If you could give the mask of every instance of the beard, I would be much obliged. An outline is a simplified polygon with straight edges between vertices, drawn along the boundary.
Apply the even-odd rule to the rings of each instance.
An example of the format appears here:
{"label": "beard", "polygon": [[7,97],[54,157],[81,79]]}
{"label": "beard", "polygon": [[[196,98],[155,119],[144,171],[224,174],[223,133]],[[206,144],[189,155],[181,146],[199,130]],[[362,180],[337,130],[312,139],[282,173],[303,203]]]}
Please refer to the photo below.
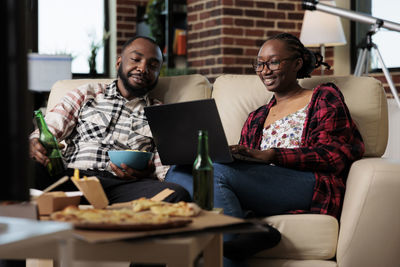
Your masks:
{"label": "beard", "polygon": [[[121,63],[118,69],[118,76],[121,80],[126,90],[130,92],[133,96],[137,97],[141,97],[145,95],[153,89],[154,89],[158,81],[158,76],[152,84],[141,86],[136,86],[132,85],[129,81],[129,77],[134,76],[136,75],[134,74],[129,73],[125,74],[123,71],[123,64]],[[148,79],[141,77],[145,79],[146,83],[148,83]]]}

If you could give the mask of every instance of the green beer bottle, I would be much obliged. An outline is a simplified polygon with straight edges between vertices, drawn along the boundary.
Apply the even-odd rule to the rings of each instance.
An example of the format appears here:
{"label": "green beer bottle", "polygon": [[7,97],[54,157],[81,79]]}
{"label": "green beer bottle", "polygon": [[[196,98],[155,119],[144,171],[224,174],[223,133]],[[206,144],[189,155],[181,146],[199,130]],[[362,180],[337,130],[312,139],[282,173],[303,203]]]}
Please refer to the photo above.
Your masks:
{"label": "green beer bottle", "polygon": [[212,162],[209,156],[208,149],[208,131],[200,130],[198,134],[198,149],[197,156],[194,163],[193,168],[193,198],[194,202],[198,204],[202,209],[209,210],[213,210],[213,200],[214,196],[213,187],[213,167]]}
{"label": "green beer bottle", "polygon": [[58,175],[64,171],[64,165],[59,147],[57,140],[53,134],[49,130],[45,121],[42,113],[39,109],[34,112],[36,122],[40,132],[39,141],[43,145],[47,152],[47,155],[50,161],[47,166],[47,169],[51,177]]}

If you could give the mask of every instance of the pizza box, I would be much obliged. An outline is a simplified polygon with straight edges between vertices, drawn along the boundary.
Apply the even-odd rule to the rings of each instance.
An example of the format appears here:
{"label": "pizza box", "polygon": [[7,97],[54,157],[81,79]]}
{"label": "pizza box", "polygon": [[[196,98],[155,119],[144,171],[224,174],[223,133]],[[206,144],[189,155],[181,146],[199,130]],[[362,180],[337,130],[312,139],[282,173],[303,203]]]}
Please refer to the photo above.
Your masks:
{"label": "pizza box", "polygon": [[229,216],[211,211],[202,210],[198,216],[192,217],[191,216],[192,222],[182,227],[155,230],[135,231],[102,230],[92,230],[74,229],[74,235],[75,237],[90,243],[95,243],[108,242],[122,240],[126,240],[171,236],[190,235],[207,232],[214,232],[218,233],[229,232],[236,232],[240,230],[252,228],[253,224],[243,219]]}
{"label": "pizza box", "polygon": [[53,212],[61,210],[70,205],[77,206],[79,205],[81,197],[81,193],[71,192],[72,193],[67,192],[56,191],[43,193],[36,199],[36,201],[38,207],[39,215],[48,215]]}

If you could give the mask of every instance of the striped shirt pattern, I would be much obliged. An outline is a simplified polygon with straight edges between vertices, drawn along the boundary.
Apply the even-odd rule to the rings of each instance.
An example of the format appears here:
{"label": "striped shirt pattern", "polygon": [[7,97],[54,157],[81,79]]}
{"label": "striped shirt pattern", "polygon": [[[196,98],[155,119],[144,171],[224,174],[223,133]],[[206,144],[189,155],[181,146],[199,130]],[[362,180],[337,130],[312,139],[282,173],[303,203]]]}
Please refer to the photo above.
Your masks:
{"label": "striped shirt pattern", "polygon": [[[156,168],[154,175],[162,181],[169,167],[162,165],[154,143],[147,119],[144,114],[144,107],[162,103],[157,100],[150,100],[148,95],[130,100],[124,98],[117,89],[117,80],[109,84],[100,83],[84,85],[67,93],[60,103],[46,114],[45,119],[50,131],[55,135],[58,141],[65,140],[67,146],[63,153],[63,157],[68,168],[77,168],[83,170],[96,170],[112,172],[107,151],[112,150],[123,150],[127,149],[154,152],[155,154],[154,161]],[[31,138],[40,136],[37,129],[31,136]]]}

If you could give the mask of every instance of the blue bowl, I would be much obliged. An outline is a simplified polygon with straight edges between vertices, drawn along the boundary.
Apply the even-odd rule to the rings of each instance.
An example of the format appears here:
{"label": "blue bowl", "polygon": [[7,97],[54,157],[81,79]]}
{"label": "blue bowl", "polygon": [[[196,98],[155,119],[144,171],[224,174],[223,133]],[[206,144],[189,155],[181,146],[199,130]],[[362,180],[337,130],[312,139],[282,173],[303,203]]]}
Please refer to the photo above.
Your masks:
{"label": "blue bowl", "polygon": [[148,162],[152,157],[154,153],[148,152],[137,151],[131,150],[110,150],[108,152],[111,162],[121,168],[121,164],[124,163],[130,167],[139,170],[147,168]]}

